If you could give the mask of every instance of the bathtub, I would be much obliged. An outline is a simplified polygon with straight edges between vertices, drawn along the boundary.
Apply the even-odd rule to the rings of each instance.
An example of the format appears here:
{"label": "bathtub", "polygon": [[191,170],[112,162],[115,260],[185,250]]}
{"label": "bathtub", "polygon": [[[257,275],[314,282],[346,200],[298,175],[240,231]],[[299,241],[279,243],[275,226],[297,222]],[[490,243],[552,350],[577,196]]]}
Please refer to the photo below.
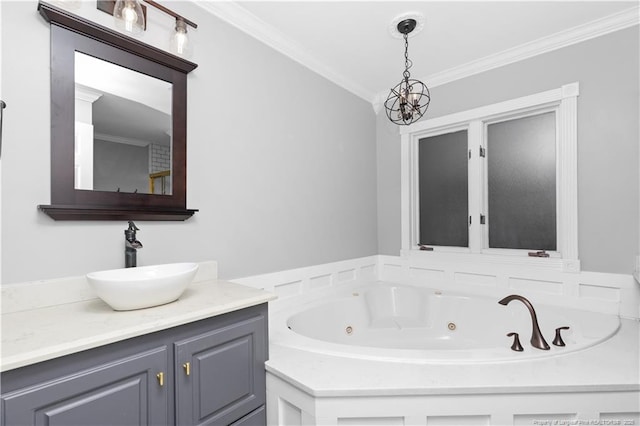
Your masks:
{"label": "bathtub", "polygon": [[[280,426],[503,425],[581,424],[640,424],[640,320],[615,315],[541,304],[531,297],[541,330],[551,349],[547,350],[534,349],[530,343],[532,324],[529,312],[521,302],[513,301],[506,306],[497,303],[503,297],[477,297],[439,289],[374,281],[356,282],[281,299],[269,307],[269,359],[265,365],[267,373],[267,424]],[[506,335],[512,332],[519,333],[523,352],[511,351],[512,338]],[[554,345],[555,328],[570,326],[563,333],[564,347]]]}
{"label": "bathtub", "polygon": [[[621,326],[619,316],[535,304],[540,329],[550,347],[549,351],[531,347],[532,319],[524,304],[516,300],[504,306],[497,303],[498,299],[458,294],[442,290],[385,283],[377,283],[352,288],[323,299],[297,305],[271,315],[271,343],[316,353],[341,357],[400,363],[435,364],[452,364],[521,362],[533,359],[564,356],[600,344],[613,336]],[[518,352],[511,349],[513,338],[506,335],[513,332],[518,333],[524,351]],[[555,330],[560,327],[570,327],[561,334],[566,346],[554,346]]]}
{"label": "bathtub", "polygon": [[[432,257],[417,259],[388,256],[374,256],[243,278],[239,283],[276,292],[278,299],[269,303],[269,360],[265,363],[267,395],[267,423],[271,426],[384,426],[598,424],[640,425],[640,321],[639,316],[640,288],[632,276],[584,272],[562,272],[551,269],[526,268],[514,263],[477,263]],[[541,330],[551,349],[541,350],[531,347],[531,317],[523,304],[514,300],[504,307],[497,302],[509,294],[522,294],[534,304]],[[564,348],[553,344],[556,327],[571,327],[563,332]],[[523,352],[511,351],[511,332],[519,333]]]}

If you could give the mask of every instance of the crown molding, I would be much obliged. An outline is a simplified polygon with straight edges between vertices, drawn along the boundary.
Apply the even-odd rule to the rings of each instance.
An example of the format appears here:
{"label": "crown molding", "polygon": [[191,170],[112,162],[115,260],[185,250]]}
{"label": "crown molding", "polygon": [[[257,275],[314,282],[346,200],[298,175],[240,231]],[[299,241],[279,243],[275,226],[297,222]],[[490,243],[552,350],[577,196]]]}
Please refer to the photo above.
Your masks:
{"label": "crown molding", "polygon": [[[640,24],[640,6],[635,6],[622,11],[512,48],[427,76],[423,80],[431,87],[435,87],[549,52]],[[283,33],[260,19],[233,1],[191,1],[195,4],[251,36],[347,90],[371,103],[376,113],[382,109],[382,101],[386,98],[387,92],[372,93],[319,61],[311,55],[300,45],[286,38]]]}
{"label": "crown molding", "polygon": [[566,47],[640,24],[640,7],[636,6],[629,9],[535,40],[467,63],[429,76],[422,81],[428,81],[431,88],[483,72]]}
{"label": "crown molding", "polygon": [[353,81],[347,78],[319,61],[307,52],[305,48],[289,39],[281,32],[233,1],[203,1],[191,0],[195,4],[270,47],[341,87],[361,98],[370,102],[372,93]]}
{"label": "crown molding", "polygon": [[75,82],[75,91],[74,95],[76,100],[93,103],[103,96],[102,92],[86,86]]}
{"label": "crown molding", "polygon": [[[543,54],[634,26],[640,24],[640,6],[633,7],[597,20],[586,23],[491,55],[425,77],[421,79],[431,88],[446,84],[464,78]],[[384,98],[387,92],[379,92],[371,99],[376,113],[381,109],[379,100]]]}
{"label": "crown molding", "polygon": [[94,139],[103,141],[108,142],[124,144],[132,145],[141,147],[145,147],[153,143],[152,142],[144,140],[126,137],[112,135],[101,133],[94,133]]}

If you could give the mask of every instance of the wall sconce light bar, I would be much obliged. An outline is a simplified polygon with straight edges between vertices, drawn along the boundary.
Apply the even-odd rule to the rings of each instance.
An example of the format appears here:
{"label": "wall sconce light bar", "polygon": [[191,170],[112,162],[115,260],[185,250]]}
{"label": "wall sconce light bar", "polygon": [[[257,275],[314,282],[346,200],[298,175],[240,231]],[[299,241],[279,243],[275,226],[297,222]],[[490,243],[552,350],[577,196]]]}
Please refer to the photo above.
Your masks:
{"label": "wall sconce light bar", "polygon": [[107,13],[112,14],[115,20],[115,25],[128,33],[135,34],[139,34],[146,30],[146,7],[141,3],[143,2],[171,16],[175,19],[175,27],[170,39],[169,49],[173,53],[183,57],[187,57],[191,56],[193,43],[189,39],[187,32],[187,25],[197,29],[197,24],[187,19],[153,0],[98,0],[97,5],[98,9]]}
{"label": "wall sconce light bar", "polygon": [[153,0],[142,0],[146,3],[172,16],[178,20],[182,20],[183,21],[187,24],[194,28],[197,28],[197,24],[185,18]]}
{"label": "wall sconce light bar", "polygon": [[[145,28],[146,26],[146,7],[143,2],[173,17],[177,20],[180,20],[184,22],[194,28],[197,28],[197,24],[187,19],[173,11],[155,1],[151,0],[141,0],[143,1],[138,1],[143,11],[145,22]],[[116,0],[97,0],[97,9],[109,14],[113,15],[114,10],[115,8]]]}

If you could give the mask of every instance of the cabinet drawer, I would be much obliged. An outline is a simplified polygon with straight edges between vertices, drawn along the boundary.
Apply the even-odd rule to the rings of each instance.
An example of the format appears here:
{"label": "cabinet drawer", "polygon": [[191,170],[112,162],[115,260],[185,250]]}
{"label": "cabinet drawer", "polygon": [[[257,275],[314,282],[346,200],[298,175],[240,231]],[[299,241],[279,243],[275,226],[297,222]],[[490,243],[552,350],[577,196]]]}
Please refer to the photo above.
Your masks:
{"label": "cabinet drawer", "polygon": [[229,426],[266,426],[266,410],[265,406],[261,406],[261,407],[255,410],[249,414],[233,423]]}
{"label": "cabinet drawer", "polygon": [[267,359],[266,318],[261,314],[176,342],[174,347],[176,363],[176,415],[177,425],[227,425],[265,404],[265,382],[264,363]]}
{"label": "cabinet drawer", "polygon": [[98,425],[120,426],[143,425],[167,425],[169,393],[165,386],[160,386],[156,375],[161,372],[167,374],[167,347],[163,346],[70,375],[18,390],[2,395],[3,425],[87,426]]}

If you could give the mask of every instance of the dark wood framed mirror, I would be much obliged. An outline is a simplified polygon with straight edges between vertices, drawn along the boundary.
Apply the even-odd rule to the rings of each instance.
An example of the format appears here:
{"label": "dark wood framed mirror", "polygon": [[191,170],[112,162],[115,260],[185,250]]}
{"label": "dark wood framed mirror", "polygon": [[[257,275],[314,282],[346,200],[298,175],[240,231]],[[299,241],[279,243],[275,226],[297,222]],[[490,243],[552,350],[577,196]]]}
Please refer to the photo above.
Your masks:
{"label": "dark wood framed mirror", "polygon": [[[57,7],[42,2],[37,5],[40,13],[51,25],[51,205],[38,205],[39,209],[57,220],[186,220],[198,210],[186,208],[186,162],[187,76],[198,65],[79,17]],[[157,184],[158,176],[162,176],[162,185]]]}

